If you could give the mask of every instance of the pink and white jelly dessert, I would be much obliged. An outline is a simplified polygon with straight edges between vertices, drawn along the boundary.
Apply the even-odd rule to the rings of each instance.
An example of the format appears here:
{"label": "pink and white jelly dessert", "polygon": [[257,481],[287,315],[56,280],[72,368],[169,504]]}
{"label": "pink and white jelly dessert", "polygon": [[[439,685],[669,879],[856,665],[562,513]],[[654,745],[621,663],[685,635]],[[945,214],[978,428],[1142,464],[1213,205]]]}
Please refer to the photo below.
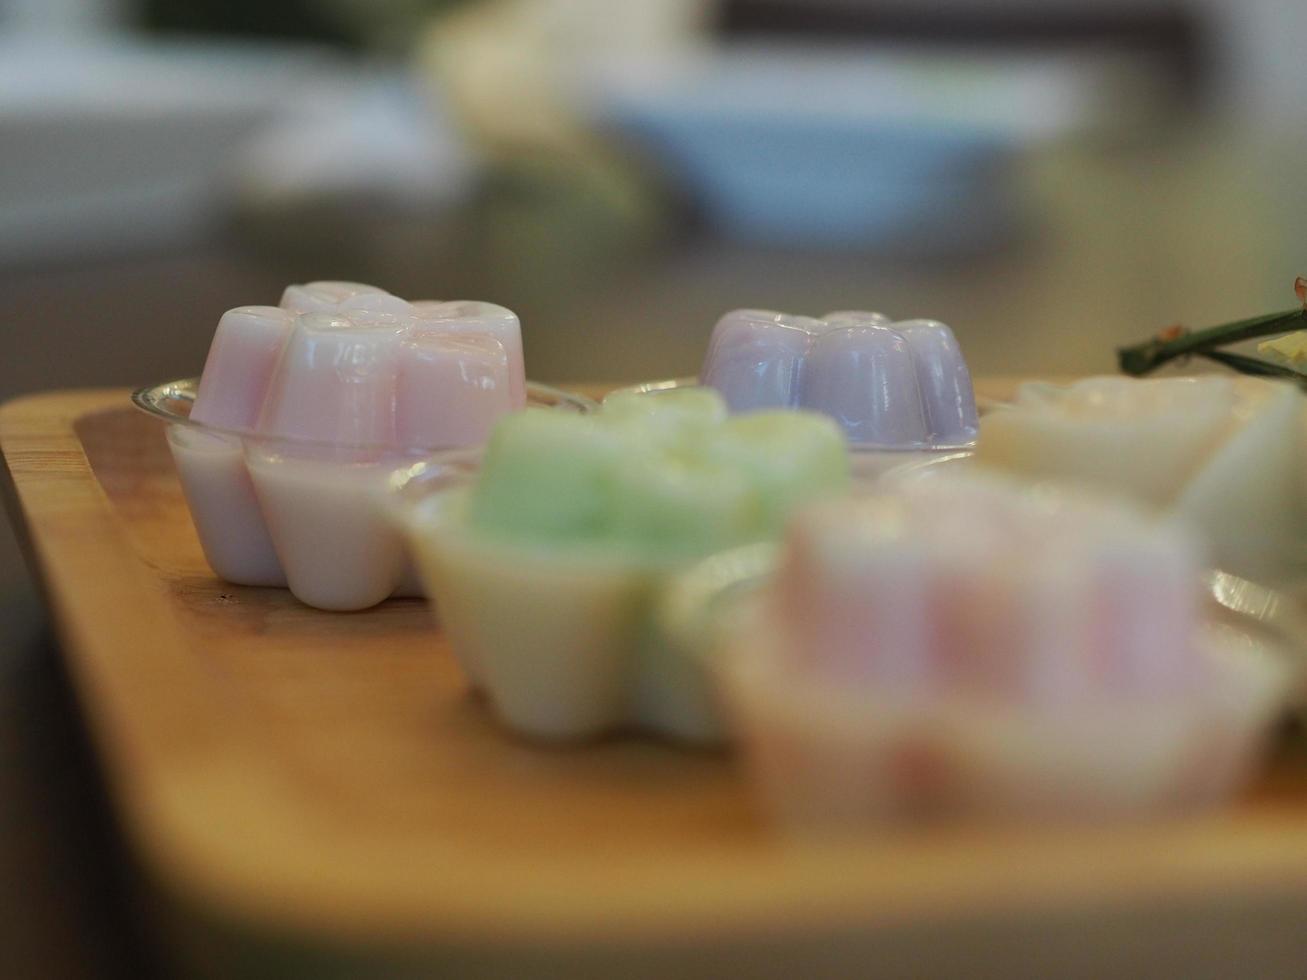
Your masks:
{"label": "pink and white jelly dessert", "polygon": [[792,522],[777,575],[724,654],[722,679],[748,756],[767,798],[783,817],[801,826],[945,812],[1078,816],[1182,808],[1221,799],[1237,787],[1284,692],[1283,666],[1204,629],[1200,613],[1202,555],[1186,529],[1101,501],[1047,490],[1028,491],[994,478],[941,476],[902,482],[898,492],[833,500],[804,511]]}
{"label": "pink and white jelly dessert", "polygon": [[208,426],[335,445],[427,449],[473,445],[483,440],[499,415],[525,406],[525,382],[519,322],[513,312],[493,304],[467,301],[411,303],[367,285],[328,282],[288,286],[279,307],[244,306],[227,312],[220,320],[201,379],[191,418]]}
{"label": "pink and white jelly dessert", "polygon": [[878,448],[918,449],[962,447],[975,443],[978,421],[971,379],[955,337],[947,326],[934,320],[893,321],[883,314],[865,311],[836,311],[819,318],[748,309],[729,312],[716,323],[699,379],[721,392],[733,412],[770,408],[801,407],[824,412],[839,421],[849,441]]}
{"label": "pink and white jelly dessert", "polygon": [[288,286],[278,307],[250,306],[227,311],[218,324],[190,417],[202,426],[172,426],[168,438],[207,559],[220,577],[242,585],[287,585],[308,604],[335,609],[363,608],[397,592],[420,594],[404,560],[402,545],[373,500],[404,456],[480,444],[501,415],[525,407],[526,391],[518,317],[505,308],[482,302],[409,302],[371,286],[337,281]]}

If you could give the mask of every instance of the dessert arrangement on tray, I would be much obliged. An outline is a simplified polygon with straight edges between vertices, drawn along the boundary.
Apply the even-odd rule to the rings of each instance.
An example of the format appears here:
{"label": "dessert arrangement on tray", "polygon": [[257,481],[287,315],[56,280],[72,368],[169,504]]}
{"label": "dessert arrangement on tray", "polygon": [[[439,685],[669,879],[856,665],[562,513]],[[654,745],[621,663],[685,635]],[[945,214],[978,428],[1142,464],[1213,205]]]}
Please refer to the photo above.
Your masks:
{"label": "dessert arrangement on tray", "polygon": [[[727,749],[750,777],[762,809],[793,830],[878,827],[925,818],[1071,819],[1194,811],[1232,798],[1256,771],[1277,724],[1299,706],[1302,650],[1293,636],[1274,642],[1216,614],[1232,582],[1291,590],[1307,571],[1307,423],[1299,381],[1301,310],[1192,334],[1178,330],[1121,353],[1123,369],[1138,375],[1179,356],[1200,355],[1242,373],[1159,378],[1093,377],[1067,385],[1027,382],[1010,402],[978,409],[962,350],[944,323],[849,310],[812,317],[749,309],[726,313],[711,332],[699,378],[638,384],[595,401],[526,381],[518,317],[488,302],[407,301],[367,285],[321,282],[287,288],[278,307],[240,306],[221,318],[201,377],[138,390],[135,403],[167,422],[167,440],[196,529],[213,573],[237,586],[285,587],[325,616],[372,607],[392,596],[427,596],[465,679],[510,738],[585,745],[611,732]],[[1262,346],[1271,362],[1220,349],[1224,343],[1286,333]]]}

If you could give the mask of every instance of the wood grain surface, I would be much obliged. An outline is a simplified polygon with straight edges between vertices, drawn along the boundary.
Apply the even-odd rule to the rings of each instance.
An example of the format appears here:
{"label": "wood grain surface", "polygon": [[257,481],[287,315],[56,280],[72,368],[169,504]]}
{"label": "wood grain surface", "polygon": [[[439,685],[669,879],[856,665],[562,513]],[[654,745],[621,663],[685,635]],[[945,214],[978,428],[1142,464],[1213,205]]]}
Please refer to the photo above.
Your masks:
{"label": "wood grain surface", "polygon": [[[1191,820],[1095,829],[933,828],[886,836],[800,844],[779,838],[760,820],[730,756],[623,738],[567,749],[536,747],[505,736],[463,684],[426,604],[398,599],[360,614],[325,613],[299,605],[285,590],[241,588],[218,581],[204,564],[158,424],[131,409],[124,390],[82,390],[27,397],[0,409],[0,446],[76,687],[132,847],[168,904],[222,924],[223,942],[286,943],[318,964],[318,975],[411,975],[436,963],[489,975],[647,975],[840,976],[878,956],[892,973],[999,975],[1073,961],[1090,973],[1145,964],[1200,975],[1235,962],[1291,977],[1307,951],[1307,758],[1292,757],[1228,812]],[[977,388],[1000,398],[1011,384],[997,379]]]}

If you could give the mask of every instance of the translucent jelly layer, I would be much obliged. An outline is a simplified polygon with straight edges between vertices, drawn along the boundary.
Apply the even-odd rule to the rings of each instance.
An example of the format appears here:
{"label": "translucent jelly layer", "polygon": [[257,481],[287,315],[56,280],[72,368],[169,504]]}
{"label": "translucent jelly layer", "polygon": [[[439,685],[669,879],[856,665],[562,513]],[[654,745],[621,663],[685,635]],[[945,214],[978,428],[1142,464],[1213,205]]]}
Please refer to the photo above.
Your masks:
{"label": "translucent jelly layer", "polygon": [[865,311],[836,311],[818,319],[762,310],[739,310],[726,314],[715,326],[699,380],[721,392],[733,412],[799,406],[822,412],[836,419],[851,442],[886,448],[916,449],[970,445],[977,437],[977,412],[969,372],[950,328],[931,319],[894,322],[882,314]]}
{"label": "translucent jelly layer", "polygon": [[492,304],[468,301],[411,303],[373,288],[351,283],[314,283],[286,288],[281,307],[243,307],[227,312],[218,324],[191,417],[207,425],[287,439],[353,446],[388,447],[406,450],[450,448],[480,443],[499,416],[525,406],[525,384],[519,326],[515,314]]}

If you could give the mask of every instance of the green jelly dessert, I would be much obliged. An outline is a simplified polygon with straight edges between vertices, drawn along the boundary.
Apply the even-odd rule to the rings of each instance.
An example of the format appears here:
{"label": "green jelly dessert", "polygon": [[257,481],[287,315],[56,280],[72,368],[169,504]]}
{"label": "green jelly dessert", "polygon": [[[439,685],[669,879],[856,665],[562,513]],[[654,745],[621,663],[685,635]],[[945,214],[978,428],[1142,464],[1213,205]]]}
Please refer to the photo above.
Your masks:
{"label": "green jelly dessert", "polygon": [[504,418],[493,432],[468,503],[468,524],[485,534],[519,541],[603,548],[652,559],[693,557],[719,549],[777,536],[790,509],[807,498],[843,488],[849,477],[844,439],[834,422],[813,412],[773,411],[728,418],[722,398],[707,388],[649,394],[627,393],[609,400],[598,414],[583,416],[530,410]]}
{"label": "green jelly dessert", "polygon": [[720,732],[702,666],[688,662],[659,636],[650,613],[670,575],[690,562],[722,549],[777,538],[795,506],[845,489],[850,479],[846,444],[837,424],[822,414],[783,410],[728,417],[724,400],[708,388],[649,393],[619,393],[589,417],[531,409],[500,419],[487,445],[478,473],[471,484],[441,491],[410,509],[406,522],[413,550],[455,652],[474,686],[485,688],[499,717],[515,731],[540,737],[575,738],[624,727],[637,727],[694,740],[713,740]]}

